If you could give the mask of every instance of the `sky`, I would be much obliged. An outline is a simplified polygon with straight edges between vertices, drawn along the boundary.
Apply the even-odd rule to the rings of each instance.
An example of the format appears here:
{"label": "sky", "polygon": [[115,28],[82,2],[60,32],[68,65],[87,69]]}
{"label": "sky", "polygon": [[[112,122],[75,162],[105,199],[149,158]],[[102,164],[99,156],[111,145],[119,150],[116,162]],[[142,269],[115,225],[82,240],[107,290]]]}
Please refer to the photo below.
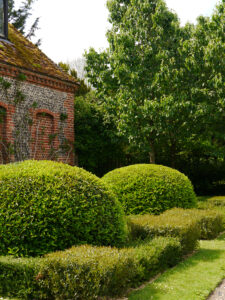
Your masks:
{"label": "sky", "polygon": [[[39,30],[37,33],[37,37],[42,39],[41,49],[49,58],[58,63],[59,61],[70,62],[83,56],[84,51],[90,49],[88,48],[93,47],[97,50],[107,48],[107,41],[105,35],[110,26],[107,21],[108,13],[106,6],[106,0],[36,0],[33,6],[31,21],[36,17],[40,17]],[[199,15],[210,16],[219,0],[165,0],[168,7],[177,13],[183,26],[188,21],[194,23]],[[22,3],[22,0],[14,1],[18,4]]]}

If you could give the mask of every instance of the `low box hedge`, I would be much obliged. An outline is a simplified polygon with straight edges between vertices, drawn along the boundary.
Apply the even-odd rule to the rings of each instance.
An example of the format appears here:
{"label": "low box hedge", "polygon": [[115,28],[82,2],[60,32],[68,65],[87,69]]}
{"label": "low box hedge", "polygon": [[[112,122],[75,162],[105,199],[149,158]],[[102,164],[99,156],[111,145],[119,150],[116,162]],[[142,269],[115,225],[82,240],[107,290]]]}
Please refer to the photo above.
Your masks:
{"label": "low box hedge", "polygon": [[176,209],[171,211],[174,213],[169,213],[167,212],[158,216],[149,215],[137,216],[128,216],[128,226],[131,240],[141,239],[143,240],[147,238],[153,238],[157,236],[167,236],[178,238],[181,244],[182,248],[183,254],[189,253],[195,250],[198,246],[198,241],[200,237],[200,226],[196,219],[197,218],[183,218],[185,217],[177,212],[180,211]]}
{"label": "low box hedge", "polygon": [[40,288],[36,279],[36,275],[38,274],[40,266],[41,258],[15,258],[12,256],[0,256],[0,295],[10,297],[17,297],[21,299],[41,299],[39,291]]}
{"label": "low box hedge", "polygon": [[210,198],[209,197],[208,202],[209,204],[216,207],[225,207],[225,196],[215,196]]}
{"label": "low box hedge", "polygon": [[[225,208],[225,196],[216,196],[212,197],[203,197],[201,198],[206,198],[202,201],[200,200],[197,205],[198,209],[204,209],[221,208]],[[202,199],[199,197],[198,197],[198,198]]]}
{"label": "low box hedge", "polygon": [[8,256],[0,258],[0,294],[5,296],[16,297],[23,299],[65,299],[81,300],[95,299],[102,296],[114,296],[119,295],[129,287],[135,287],[145,280],[165,269],[174,265],[181,259],[181,247],[178,240],[171,238],[156,238],[156,239],[139,244],[134,247],[120,249],[108,247],[99,247],[87,245],[73,247],[69,250],[52,253],[42,258],[13,258]]}
{"label": "low box hedge", "polygon": [[95,299],[100,296],[114,296],[119,295],[128,288],[136,286],[145,280],[165,269],[176,264],[181,259],[181,246],[177,239],[170,238],[158,238],[132,248],[123,249],[119,249],[107,247],[96,247],[87,245],[85,246],[73,247],[67,251],[57,252],[47,255],[44,260],[39,275],[39,279],[40,286],[49,292],[46,299]]}
{"label": "low box hedge", "polygon": [[213,239],[217,237],[225,228],[224,223],[224,213],[214,209],[206,209],[202,210],[194,209],[186,209],[188,210],[180,209],[173,209],[164,213],[164,216],[171,217],[172,219],[177,217],[177,215],[178,215],[184,219],[188,219],[190,220],[197,221],[200,227],[200,239]]}
{"label": "low box hedge", "polygon": [[183,253],[186,254],[195,250],[198,244],[198,239],[212,239],[218,236],[218,234],[225,229],[224,218],[224,213],[214,209],[207,209],[203,210],[193,209],[184,209],[176,208],[167,211],[158,216],[149,215],[137,216],[132,216],[128,217],[128,224],[131,240],[151,238],[158,236],[166,236],[177,237],[182,245]]}

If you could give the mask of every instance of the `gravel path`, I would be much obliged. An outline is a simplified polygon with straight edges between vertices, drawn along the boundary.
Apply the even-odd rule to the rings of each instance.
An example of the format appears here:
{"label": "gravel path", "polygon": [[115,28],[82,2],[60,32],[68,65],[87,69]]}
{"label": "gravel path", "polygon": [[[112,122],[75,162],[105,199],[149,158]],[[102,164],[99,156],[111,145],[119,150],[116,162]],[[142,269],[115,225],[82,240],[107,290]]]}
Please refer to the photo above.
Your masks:
{"label": "gravel path", "polygon": [[209,297],[208,300],[225,300],[225,280],[223,280],[223,281],[215,290]]}

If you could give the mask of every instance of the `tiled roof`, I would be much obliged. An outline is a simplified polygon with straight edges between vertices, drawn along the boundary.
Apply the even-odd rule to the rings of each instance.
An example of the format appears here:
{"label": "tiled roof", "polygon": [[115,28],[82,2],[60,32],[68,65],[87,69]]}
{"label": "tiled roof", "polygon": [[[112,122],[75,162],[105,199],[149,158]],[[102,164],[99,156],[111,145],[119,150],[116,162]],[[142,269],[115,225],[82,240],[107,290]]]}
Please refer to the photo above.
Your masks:
{"label": "tiled roof", "polygon": [[11,43],[0,39],[0,60],[11,65],[25,69],[35,72],[53,77],[65,81],[69,81],[70,83],[79,84],[73,77],[69,75],[65,72],[56,64],[45,55],[40,49],[27,39],[17,30],[9,23],[9,34],[8,38]]}

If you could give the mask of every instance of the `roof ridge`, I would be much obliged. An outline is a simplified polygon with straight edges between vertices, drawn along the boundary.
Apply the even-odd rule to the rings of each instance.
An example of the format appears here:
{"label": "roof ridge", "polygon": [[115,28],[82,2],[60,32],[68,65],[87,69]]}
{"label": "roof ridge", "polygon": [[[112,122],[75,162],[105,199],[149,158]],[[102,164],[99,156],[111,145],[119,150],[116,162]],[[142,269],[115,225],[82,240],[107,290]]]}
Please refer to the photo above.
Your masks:
{"label": "roof ridge", "polygon": [[61,68],[40,49],[34,44],[21,34],[13,25],[9,23],[9,38],[10,44],[8,41],[0,40],[0,61],[19,67],[35,72],[41,73],[44,75],[50,76],[60,80],[67,81],[74,84],[79,85],[79,82],[75,78],[68,74]]}

